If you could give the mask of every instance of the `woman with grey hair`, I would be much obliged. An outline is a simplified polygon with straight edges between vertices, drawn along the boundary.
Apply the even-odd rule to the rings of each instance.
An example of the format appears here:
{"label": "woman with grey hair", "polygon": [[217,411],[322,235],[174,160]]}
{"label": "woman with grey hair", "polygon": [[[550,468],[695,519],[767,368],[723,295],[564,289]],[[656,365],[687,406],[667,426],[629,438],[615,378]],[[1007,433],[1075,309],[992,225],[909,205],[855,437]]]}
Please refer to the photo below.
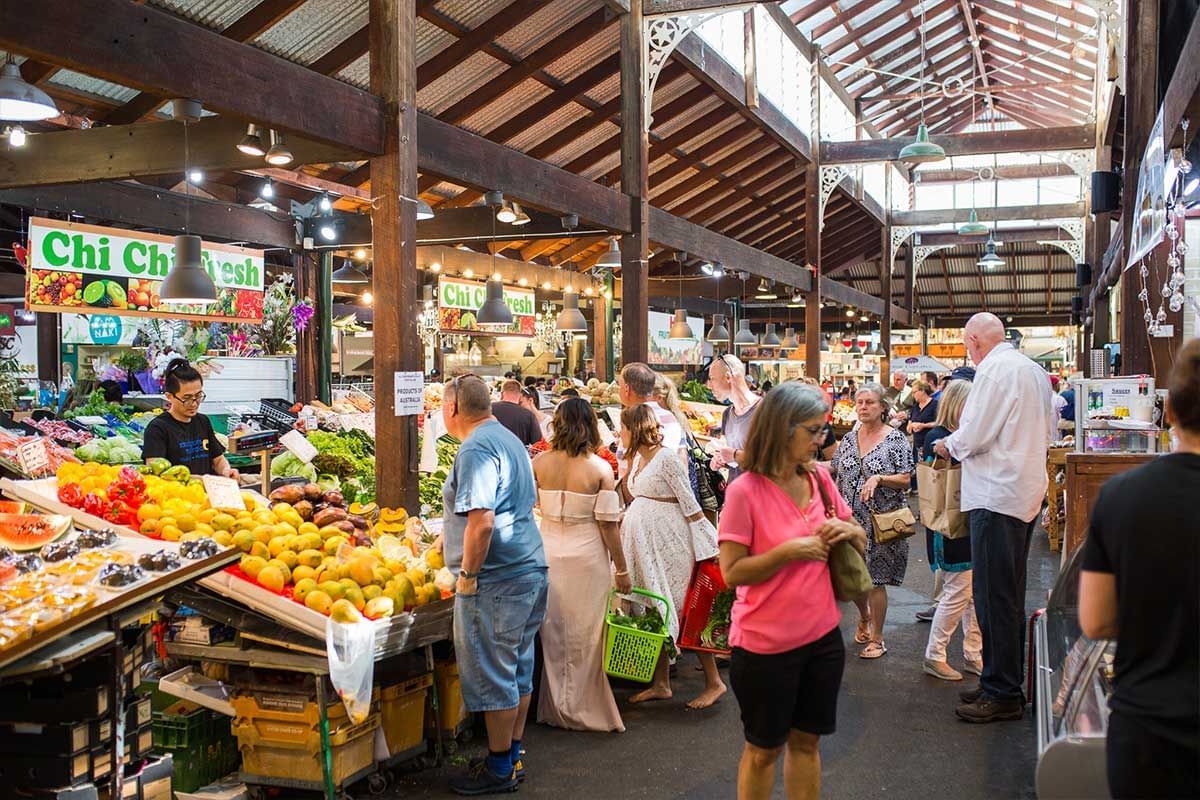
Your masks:
{"label": "woman with grey hair", "polygon": [[890,411],[883,387],[873,381],[859,388],[855,394],[856,424],[841,440],[831,463],[840,493],[853,510],[854,517],[867,533],[866,561],[874,588],[864,597],[856,601],[860,615],[855,641],[866,645],[858,656],[868,659],[878,658],[888,652],[882,637],[887,608],[886,585],[902,585],[905,576],[909,547],[907,539],[876,543],[871,521],[871,513],[896,511],[907,503],[906,493],[914,466],[912,450],[906,437],[887,423]]}
{"label": "woman with grey hair", "polygon": [[814,462],[815,444],[823,434],[828,405],[824,393],[818,388],[792,381],[773,388],[757,406],[744,447],[741,478],[729,484],[719,530],[720,561],[724,579],[738,593],[732,610],[730,679],[741,710],[746,743],[738,770],[738,798],[770,797],[779,756],[783,755],[787,797],[818,797],[820,788],[820,737],[834,732],[845,653],[827,559],[832,545],[847,540],[862,553],[867,539],[824,467]]}

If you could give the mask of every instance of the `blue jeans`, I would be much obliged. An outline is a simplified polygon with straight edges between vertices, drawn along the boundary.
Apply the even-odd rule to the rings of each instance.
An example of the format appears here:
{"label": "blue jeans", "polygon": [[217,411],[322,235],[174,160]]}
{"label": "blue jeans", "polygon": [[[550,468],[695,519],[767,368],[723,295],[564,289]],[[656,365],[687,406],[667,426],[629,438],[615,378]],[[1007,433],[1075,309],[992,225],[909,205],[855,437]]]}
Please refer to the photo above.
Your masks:
{"label": "blue jeans", "polygon": [[1027,562],[1034,525],[997,512],[976,509],[968,512],[974,577],[974,603],[983,641],[982,653],[984,665],[980,685],[985,697],[1004,702],[1024,702],[1023,683],[1025,656],[1025,602]]}
{"label": "blue jeans", "polygon": [[454,613],[454,643],[465,705],[472,712],[500,711],[518,707],[521,697],[531,694],[534,668],[534,639],[545,618],[548,582],[546,571],[542,569],[510,579],[479,581],[477,594],[468,596],[456,595]]}

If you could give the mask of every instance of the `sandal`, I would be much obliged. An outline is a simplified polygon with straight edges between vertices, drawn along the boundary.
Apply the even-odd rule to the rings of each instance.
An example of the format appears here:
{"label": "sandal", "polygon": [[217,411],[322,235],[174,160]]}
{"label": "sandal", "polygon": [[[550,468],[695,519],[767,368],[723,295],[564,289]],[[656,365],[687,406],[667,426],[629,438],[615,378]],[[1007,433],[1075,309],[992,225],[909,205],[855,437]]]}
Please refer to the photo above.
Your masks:
{"label": "sandal", "polygon": [[859,654],[859,658],[870,659],[876,659],[881,657],[887,652],[887,648],[882,640],[872,640],[867,645]]}
{"label": "sandal", "polygon": [[860,617],[857,627],[854,639],[857,644],[867,644],[870,640],[870,635],[869,620]]}

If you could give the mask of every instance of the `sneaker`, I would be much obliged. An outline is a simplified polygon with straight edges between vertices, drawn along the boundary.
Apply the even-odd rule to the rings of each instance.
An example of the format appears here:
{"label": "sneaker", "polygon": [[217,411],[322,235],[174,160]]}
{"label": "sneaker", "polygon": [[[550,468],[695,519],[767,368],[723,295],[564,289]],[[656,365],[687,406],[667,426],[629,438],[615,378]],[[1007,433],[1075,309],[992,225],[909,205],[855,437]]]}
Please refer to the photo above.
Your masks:
{"label": "sneaker", "polygon": [[449,786],[456,794],[466,796],[475,796],[515,792],[519,786],[519,782],[515,772],[507,776],[498,776],[488,769],[485,761],[479,759],[471,764],[465,774],[449,780]]}
{"label": "sneaker", "polygon": [[982,660],[975,660],[965,659],[962,672],[972,674],[981,677],[983,666]]}
{"label": "sneaker", "polygon": [[946,661],[936,661],[926,658],[923,662],[923,671],[928,674],[940,679],[948,681],[959,681],[963,679],[962,673],[950,667]]}
{"label": "sneaker", "polygon": [[974,689],[966,691],[960,692],[959,697],[962,703],[967,704],[972,704],[978,701],[982,694],[982,688],[978,686]]}
{"label": "sneaker", "polygon": [[[523,783],[525,779],[525,769],[522,759],[518,759],[514,764],[514,774],[518,781]],[[469,760],[468,768],[472,770],[478,768],[478,766],[485,763],[485,758],[480,757]],[[525,752],[523,748],[522,752]]]}
{"label": "sneaker", "polygon": [[937,605],[935,604],[926,609],[915,613],[915,620],[918,622],[927,623],[931,623],[935,615]]}
{"label": "sneaker", "polygon": [[957,716],[962,720],[973,723],[988,723],[1002,721],[1014,721],[1022,719],[1024,711],[1024,703],[1020,701],[1001,701],[981,698],[974,702],[961,705],[956,710]]}

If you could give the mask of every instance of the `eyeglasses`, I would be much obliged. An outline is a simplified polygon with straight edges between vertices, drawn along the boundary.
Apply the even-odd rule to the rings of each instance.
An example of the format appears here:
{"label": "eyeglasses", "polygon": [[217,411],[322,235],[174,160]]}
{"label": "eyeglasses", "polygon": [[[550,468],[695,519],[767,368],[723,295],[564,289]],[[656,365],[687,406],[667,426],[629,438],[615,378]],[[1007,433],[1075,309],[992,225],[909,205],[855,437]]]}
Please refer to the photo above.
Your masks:
{"label": "eyeglasses", "polygon": [[823,424],[811,425],[802,425],[798,424],[793,427],[793,435],[796,430],[805,430],[811,437],[815,437],[819,435],[825,430],[825,426]]}
{"label": "eyeglasses", "polygon": [[203,391],[195,395],[179,395],[171,394],[174,398],[183,404],[188,405],[198,405],[203,402],[206,397],[206,395]]}

